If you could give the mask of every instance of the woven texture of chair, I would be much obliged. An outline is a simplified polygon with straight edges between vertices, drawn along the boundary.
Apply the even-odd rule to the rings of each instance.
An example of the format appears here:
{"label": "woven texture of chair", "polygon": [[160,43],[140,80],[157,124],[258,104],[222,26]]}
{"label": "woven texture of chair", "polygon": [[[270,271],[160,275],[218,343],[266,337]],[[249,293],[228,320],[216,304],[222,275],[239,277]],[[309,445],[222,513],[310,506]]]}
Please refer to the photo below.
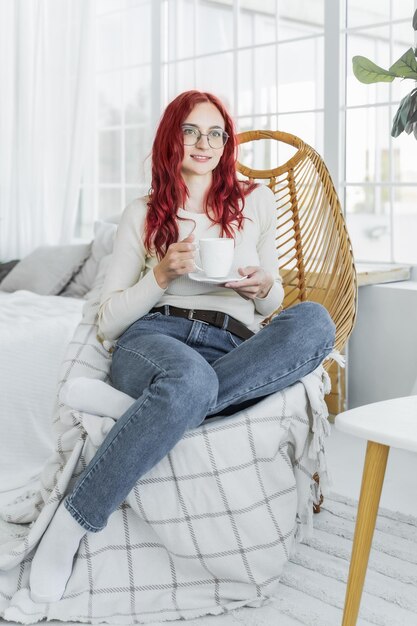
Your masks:
{"label": "woven texture of chair", "polygon": [[265,139],[283,142],[294,147],[297,151],[286,163],[270,170],[256,170],[237,162],[237,171],[252,180],[268,180],[268,185],[275,194],[277,213],[277,259],[285,290],[284,308],[308,300],[319,302],[326,307],[336,326],[336,348],[342,351],[354,326],[357,303],[357,283],[352,248],[338,197],[328,170],[321,156],[310,146],[294,135],[278,131],[246,131],[238,135],[239,144]]}

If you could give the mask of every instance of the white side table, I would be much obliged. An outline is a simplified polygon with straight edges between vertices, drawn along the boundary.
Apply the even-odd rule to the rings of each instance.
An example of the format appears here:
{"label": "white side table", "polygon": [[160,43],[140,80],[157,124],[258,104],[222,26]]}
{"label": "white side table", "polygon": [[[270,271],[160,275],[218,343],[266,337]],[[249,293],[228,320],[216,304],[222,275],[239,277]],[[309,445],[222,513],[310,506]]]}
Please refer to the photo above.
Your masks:
{"label": "white side table", "polygon": [[390,446],[406,450],[417,452],[417,396],[409,396],[365,405],[339,414],[335,420],[335,427],[339,430],[368,440],[361,487],[346,594],[342,626],[352,626],[356,625],[369,556],[376,520]]}

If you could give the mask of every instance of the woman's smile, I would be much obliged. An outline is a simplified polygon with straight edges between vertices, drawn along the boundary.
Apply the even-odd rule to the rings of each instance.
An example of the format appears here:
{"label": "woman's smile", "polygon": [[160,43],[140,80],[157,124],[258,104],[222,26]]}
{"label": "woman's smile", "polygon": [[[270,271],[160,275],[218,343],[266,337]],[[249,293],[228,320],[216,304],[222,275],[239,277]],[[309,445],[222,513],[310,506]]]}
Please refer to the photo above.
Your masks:
{"label": "woman's smile", "polygon": [[213,157],[203,155],[199,155],[195,154],[197,155],[190,155],[193,159],[199,162],[206,162],[212,158]]}

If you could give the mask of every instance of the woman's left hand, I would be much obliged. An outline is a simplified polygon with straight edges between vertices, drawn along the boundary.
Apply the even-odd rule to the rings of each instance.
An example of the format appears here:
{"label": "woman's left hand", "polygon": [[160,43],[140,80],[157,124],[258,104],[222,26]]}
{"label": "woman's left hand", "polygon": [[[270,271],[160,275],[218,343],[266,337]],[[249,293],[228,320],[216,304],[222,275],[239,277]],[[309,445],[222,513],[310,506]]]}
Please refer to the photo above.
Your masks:
{"label": "woman's left hand", "polygon": [[256,298],[263,298],[267,296],[274,282],[272,276],[260,267],[254,266],[249,266],[238,269],[240,275],[248,277],[246,279],[235,282],[230,281],[224,284],[224,287],[233,289],[242,297],[248,300]]}

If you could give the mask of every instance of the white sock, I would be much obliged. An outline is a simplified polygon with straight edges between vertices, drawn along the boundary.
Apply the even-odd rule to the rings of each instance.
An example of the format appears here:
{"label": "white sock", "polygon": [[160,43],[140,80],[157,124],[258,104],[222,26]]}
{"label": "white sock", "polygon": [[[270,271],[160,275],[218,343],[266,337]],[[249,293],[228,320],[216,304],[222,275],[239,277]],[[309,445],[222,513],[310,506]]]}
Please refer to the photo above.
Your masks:
{"label": "white sock", "polygon": [[132,397],[116,389],[110,385],[100,380],[86,377],[77,377],[67,381],[62,387],[59,395],[61,402],[70,407],[78,410],[101,416],[106,416],[118,419],[135,401]]}
{"label": "white sock", "polygon": [[58,601],[62,597],[68,580],[72,572],[73,560],[82,538],[87,532],[72,516],[61,502],[56,512],[42,538],[36,550],[31,566],[29,587],[32,601],[42,603]]}

